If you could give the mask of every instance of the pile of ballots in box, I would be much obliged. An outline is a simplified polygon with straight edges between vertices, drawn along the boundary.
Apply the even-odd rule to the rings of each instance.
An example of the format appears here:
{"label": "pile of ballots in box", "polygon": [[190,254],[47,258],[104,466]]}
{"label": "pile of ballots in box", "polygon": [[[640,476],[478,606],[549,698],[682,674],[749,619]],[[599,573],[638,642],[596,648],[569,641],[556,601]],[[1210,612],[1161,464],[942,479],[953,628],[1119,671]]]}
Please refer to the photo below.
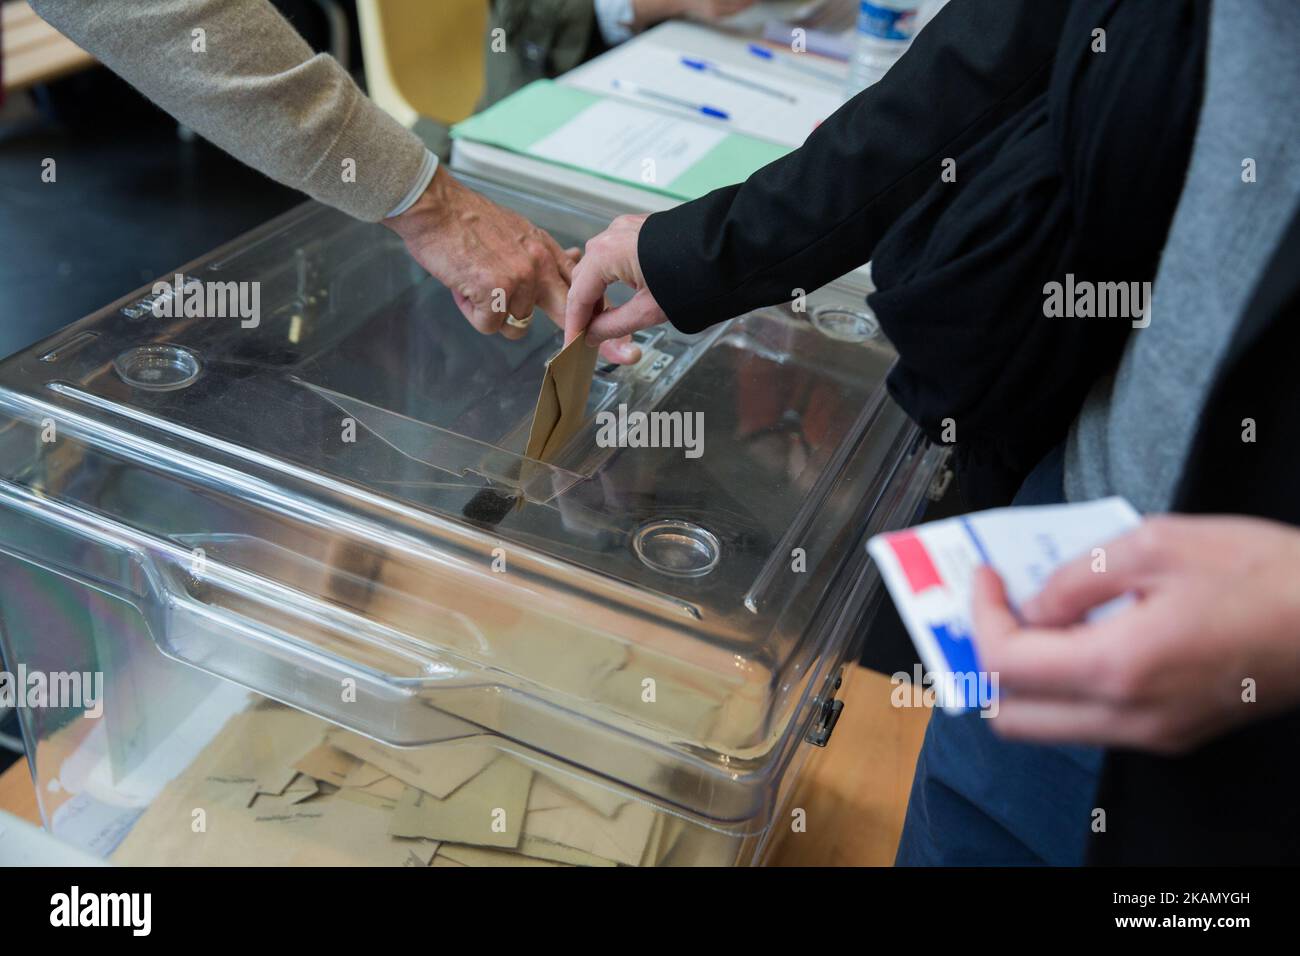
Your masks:
{"label": "pile of ballots in box", "polygon": [[161,791],[111,857],[118,864],[479,866],[652,865],[663,863],[690,838],[689,826],[641,801],[555,770],[543,770],[489,745],[455,742],[408,749],[387,746],[296,710],[262,700],[232,717],[196,759]]}

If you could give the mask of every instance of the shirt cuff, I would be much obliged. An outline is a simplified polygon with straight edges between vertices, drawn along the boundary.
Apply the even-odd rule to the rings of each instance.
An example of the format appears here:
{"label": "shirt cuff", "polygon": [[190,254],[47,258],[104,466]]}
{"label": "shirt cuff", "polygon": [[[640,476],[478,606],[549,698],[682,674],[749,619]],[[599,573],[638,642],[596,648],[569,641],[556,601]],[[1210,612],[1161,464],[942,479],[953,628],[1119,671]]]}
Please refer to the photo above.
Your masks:
{"label": "shirt cuff", "polygon": [[426,148],[423,162],[416,180],[411,189],[398,204],[385,218],[393,218],[407,211],[419,198],[428,187],[435,175],[439,164],[438,157]]}
{"label": "shirt cuff", "polygon": [[624,42],[631,38],[632,34],[631,26],[634,21],[635,15],[633,0],[595,0],[595,9],[597,20],[602,37],[607,45],[614,46]]}

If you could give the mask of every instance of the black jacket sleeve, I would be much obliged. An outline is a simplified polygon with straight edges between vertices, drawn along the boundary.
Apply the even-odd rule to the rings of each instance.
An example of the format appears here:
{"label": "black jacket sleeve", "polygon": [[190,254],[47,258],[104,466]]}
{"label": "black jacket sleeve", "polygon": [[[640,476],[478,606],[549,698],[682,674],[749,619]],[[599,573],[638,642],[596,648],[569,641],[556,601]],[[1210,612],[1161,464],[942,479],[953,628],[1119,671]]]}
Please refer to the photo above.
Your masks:
{"label": "black jacket sleeve", "polygon": [[790,299],[795,288],[812,290],[868,261],[879,236],[941,175],[943,158],[954,156],[1046,88],[1069,2],[1035,0],[951,0],[884,79],[849,101],[811,135],[801,148],[754,173],[745,183],[717,190],[697,200],[649,217],[640,235],[638,253],[649,288],[674,325],[684,332],[695,332],[745,311]]}

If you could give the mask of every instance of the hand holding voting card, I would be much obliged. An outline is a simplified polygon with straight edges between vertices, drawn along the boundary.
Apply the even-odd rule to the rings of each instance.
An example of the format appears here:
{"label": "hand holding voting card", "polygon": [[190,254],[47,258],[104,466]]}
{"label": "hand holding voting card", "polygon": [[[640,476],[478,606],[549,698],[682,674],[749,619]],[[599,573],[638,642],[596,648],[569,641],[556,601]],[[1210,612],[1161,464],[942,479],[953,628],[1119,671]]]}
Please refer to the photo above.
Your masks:
{"label": "hand holding voting card", "polygon": [[[904,531],[876,536],[868,542],[868,551],[877,564],[935,688],[938,702],[950,713],[957,713],[989,703],[977,690],[982,669],[972,640],[971,607],[973,577],[978,566],[989,565],[1002,577],[1011,607],[1017,608],[1040,591],[1055,568],[1138,526],[1141,517],[1126,500],[1116,497],[1078,504],[1004,508],[933,522]],[[1090,618],[1107,612],[1115,602],[1095,609]]]}

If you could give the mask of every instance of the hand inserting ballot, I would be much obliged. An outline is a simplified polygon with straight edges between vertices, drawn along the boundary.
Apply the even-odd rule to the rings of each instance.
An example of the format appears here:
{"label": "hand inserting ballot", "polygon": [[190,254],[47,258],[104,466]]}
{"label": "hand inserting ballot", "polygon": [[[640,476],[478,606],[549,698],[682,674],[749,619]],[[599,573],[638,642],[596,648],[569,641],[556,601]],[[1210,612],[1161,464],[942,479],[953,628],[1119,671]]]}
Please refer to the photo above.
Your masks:
{"label": "hand inserting ballot", "polygon": [[[403,239],[410,254],[435,277],[447,284],[466,319],[480,332],[518,340],[528,333],[528,320],[539,307],[560,325],[579,250],[563,250],[548,233],[457,182],[446,170],[440,167],[429,187],[410,210],[384,223]],[[623,364],[638,361],[641,350],[627,341],[606,341],[600,352],[607,361]],[[521,321],[507,322],[512,316]]]}
{"label": "hand inserting ballot", "polygon": [[[585,331],[590,344],[602,343],[602,355],[609,342],[667,321],[667,317],[648,288],[639,261],[637,251],[639,236],[647,215],[635,215],[616,218],[608,229],[588,242],[585,256],[574,266],[564,321],[566,344]],[[634,298],[617,308],[605,310],[604,292],[609,286],[620,281],[635,289]]]}

